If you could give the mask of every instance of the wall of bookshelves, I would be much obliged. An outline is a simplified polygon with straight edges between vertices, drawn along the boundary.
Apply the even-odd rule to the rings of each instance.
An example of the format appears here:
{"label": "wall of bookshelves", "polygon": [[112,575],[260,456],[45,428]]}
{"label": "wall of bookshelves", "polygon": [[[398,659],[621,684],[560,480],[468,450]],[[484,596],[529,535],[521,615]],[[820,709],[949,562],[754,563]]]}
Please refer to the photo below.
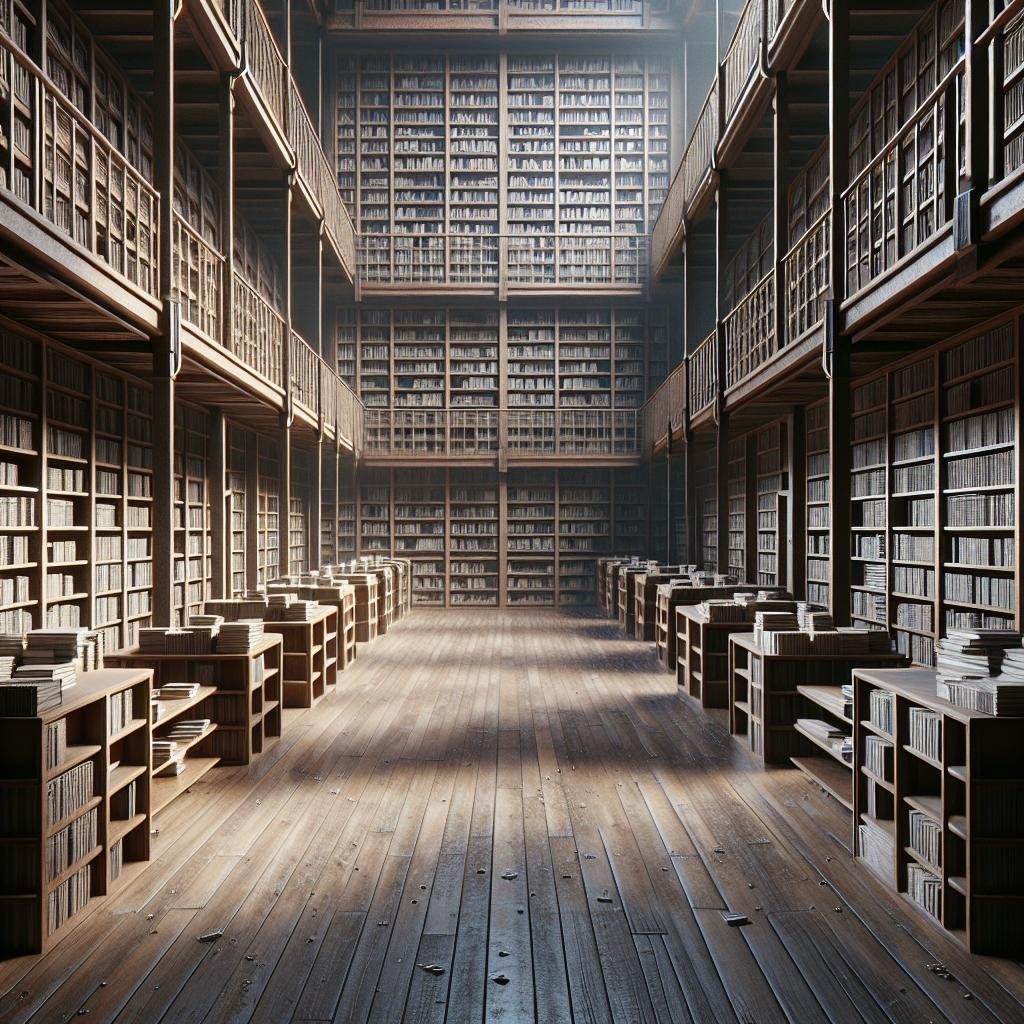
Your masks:
{"label": "wall of bookshelves", "polygon": [[596,558],[608,553],[611,539],[611,472],[607,470],[587,469],[562,469],[559,473],[559,567],[559,606],[593,605],[596,599]]}
{"label": "wall of bookshelves", "polygon": [[313,496],[313,474],[312,459],[318,456],[304,448],[292,448],[291,492],[288,525],[288,573],[304,572],[307,568],[310,549],[310,523],[308,512]]}
{"label": "wall of bookshelves", "polygon": [[[669,185],[671,69],[668,61],[654,57],[599,54],[392,54],[339,55],[336,71],[336,156],[339,188],[364,239],[366,280],[477,284],[499,279],[500,237],[504,228],[510,237],[507,271],[512,282],[528,271],[530,282],[565,279],[588,280],[600,262],[612,281],[611,259],[621,266],[635,265],[643,235],[654,221]],[[597,245],[587,243],[596,236],[605,236]],[[614,234],[614,254],[606,242]]]}
{"label": "wall of bookshelves", "polygon": [[344,561],[355,557],[357,549],[356,518],[357,495],[355,461],[349,457],[341,457],[338,478],[339,482],[338,521],[338,561]]}
{"label": "wall of bookshelves", "polygon": [[[204,602],[211,596],[212,546],[208,453],[209,425],[207,413],[178,403],[175,416],[175,507],[174,606],[177,624],[186,625],[190,616],[202,613]],[[152,500],[150,478],[144,474],[137,474],[136,486],[132,487],[132,473],[129,473],[129,501],[137,500],[150,513]],[[134,490],[146,492],[134,500],[130,493]]]}
{"label": "wall of bookshelves", "polygon": [[6,370],[0,390],[0,511],[0,624],[4,631],[21,632],[31,628],[93,626],[101,632],[108,651],[132,641],[139,626],[148,624],[151,611],[152,558],[151,537],[152,436],[151,397],[147,388],[51,344],[15,333],[0,328],[0,359]]}
{"label": "wall of bookshelves", "polygon": [[831,504],[831,492],[829,470],[829,408],[827,399],[808,406],[805,413],[806,505],[806,595],[808,602],[825,609],[830,608]]}
{"label": "wall of bookshelves", "polygon": [[746,499],[747,477],[746,469],[747,440],[745,436],[729,440],[728,479],[728,572],[741,581],[746,581],[746,556],[747,534]]}
{"label": "wall of bookshelves", "polygon": [[498,572],[499,540],[499,501],[497,476],[492,470],[452,469],[449,473],[449,539],[451,555],[449,566],[449,602],[451,606],[498,606],[500,591]]}
{"label": "wall of bookshelves", "polygon": [[757,432],[755,439],[756,462],[757,532],[757,583],[762,586],[782,586],[785,582],[783,539],[786,535],[786,521],[785,492],[787,488],[788,469],[786,465],[786,423],[779,421]]}
{"label": "wall of bookshelves", "polygon": [[444,469],[429,469],[420,471],[394,470],[394,555],[413,560],[413,604],[420,606],[444,606],[447,587],[446,574],[446,513],[447,509],[446,474]]}
{"label": "wall of bookshelves", "polygon": [[227,462],[230,545],[230,591],[233,596],[242,596],[247,588],[247,542],[249,522],[247,499],[247,438],[243,430],[233,427],[229,429]]}
{"label": "wall of bookshelves", "polygon": [[281,513],[280,502],[280,464],[278,443],[275,439],[259,434],[257,441],[257,574],[256,586],[261,588],[280,574]]}
{"label": "wall of bookshelves", "polygon": [[338,520],[337,510],[338,488],[338,451],[333,445],[324,444],[321,449],[321,497],[320,518],[321,540],[320,554],[322,564],[334,564],[339,560],[337,552]]}
{"label": "wall of bookshelves", "polygon": [[1016,483],[1018,448],[1016,415],[1018,342],[1016,321],[1007,321],[972,337],[950,343],[855,385],[853,392],[853,468],[851,477],[853,578],[851,598],[854,622],[892,632],[898,649],[923,666],[933,665],[935,640],[948,628],[1019,628],[1019,593],[1014,568],[1019,510]]}
{"label": "wall of bookshelves", "polygon": [[506,580],[508,606],[555,606],[556,600],[557,470],[510,470],[507,491],[507,571]]}

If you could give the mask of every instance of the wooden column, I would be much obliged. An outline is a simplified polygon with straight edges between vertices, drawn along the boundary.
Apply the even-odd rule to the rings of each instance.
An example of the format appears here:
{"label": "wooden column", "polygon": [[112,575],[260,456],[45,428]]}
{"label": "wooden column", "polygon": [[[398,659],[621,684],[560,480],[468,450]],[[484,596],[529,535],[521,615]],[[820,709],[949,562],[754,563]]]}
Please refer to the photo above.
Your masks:
{"label": "wooden column", "polygon": [[850,372],[850,338],[841,333],[841,305],[846,289],[845,217],[842,196],[849,178],[849,96],[850,92],[849,31],[850,24],[848,4],[834,3],[829,24],[829,147],[831,216],[829,238],[831,258],[831,295],[827,305],[825,327],[825,359],[829,374],[829,468],[831,485],[830,588],[831,611],[838,625],[848,625],[850,620],[850,551],[851,547],[850,482],[851,463]]}
{"label": "wooden column", "polygon": [[324,444],[322,436],[316,442],[311,462],[311,472],[308,525],[307,564],[304,568],[319,569],[322,563],[322,533],[321,529],[322,515],[321,510],[323,495],[323,478],[322,465]]}
{"label": "wooden column", "polygon": [[789,490],[791,497],[788,516],[788,561],[786,576],[788,589],[797,598],[806,598],[806,434],[805,411],[802,405],[794,408],[789,424],[788,450],[789,466]]}
{"label": "wooden column", "polygon": [[[291,347],[293,308],[293,227],[292,192],[293,176],[290,171],[285,177],[282,204],[283,265],[282,271],[285,338],[282,356],[282,377],[285,389],[285,403],[280,418],[280,428],[278,433],[279,451],[279,520],[278,575],[286,575],[290,573],[289,535],[290,531],[290,511],[292,488],[292,472],[290,435],[294,412],[294,403],[291,361]],[[290,7],[286,5],[286,23],[289,22]]]}
{"label": "wooden column", "polygon": [[[278,438],[279,446],[279,520],[278,575],[288,575],[292,569],[290,561],[290,523],[292,488],[291,430],[288,416],[282,413]],[[272,566],[267,566],[268,582]]]}
{"label": "wooden column", "polygon": [[[954,214],[954,239],[958,248],[976,244],[979,238],[981,227],[979,218],[980,200],[990,181],[990,138],[995,142],[1000,153],[1003,135],[1002,118],[996,119],[994,114],[1002,111],[1002,89],[989,74],[990,57],[1000,49],[1001,34],[988,46],[976,46],[973,42],[989,24],[989,9],[992,5],[986,0],[965,0],[965,12],[966,168],[964,181],[960,181]],[[955,125],[956,119],[947,109],[946,120]],[[946,158],[947,165],[953,158],[948,152]]]}
{"label": "wooden column", "polygon": [[786,299],[784,258],[790,246],[788,234],[789,138],[790,125],[789,108],[789,83],[786,71],[779,71],[775,80],[773,154],[773,209],[775,340],[775,350],[781,349],[786,342],[787,321],[785,305]]}
{"label": "wooden column", "polygon": [[258,577],[259,555],[259,489],[260,485],[259,462],[259,436],[251,432],[245,432],[245,516],[246,528],[245,539],[246,589],[255,588]]}
{"label": "wooden column", "polygon": [[220,599],[230,597],[231,562],[230,493],[227,487],[227,424],[222,410],[218,408],[210,412],[209,469],[208,486],[210,490],[212,562],[211,581],[212,597]]}
{"label": "wooden column", "polygon": [[152,553],[154,566],[153,583],[153,625],[170,627],[173,623],[174,503],[174,444],[175,376],[180,364],[180,341],[178,333],[178,310],[173,277],[174,105],[174,9],[170,0],[158,0],[153,9],[153,101],[154,183],[159,192],[158,278],[161,307],[158,332],[152,343],[153,425],[153,484]]}

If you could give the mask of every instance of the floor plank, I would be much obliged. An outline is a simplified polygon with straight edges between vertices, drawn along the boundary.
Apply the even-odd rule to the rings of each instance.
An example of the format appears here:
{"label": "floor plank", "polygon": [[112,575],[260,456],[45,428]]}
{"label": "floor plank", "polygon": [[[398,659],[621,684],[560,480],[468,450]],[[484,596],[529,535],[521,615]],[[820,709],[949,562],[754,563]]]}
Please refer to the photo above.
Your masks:
{"label": "floor plank", "polygon": [[[1012,962],[971,956],[851,860],[846,813],[792,770],[762,771],[728,734],[722,717],[678,696],[673,678],[657,669],[648,646],[629,639],[611,622],[588,612],[416,611],[366,650],[318,707],[288,716],[284,738],[249,768],[213,771],[156,819],[153,861],[108,899],[94,901],[46,956],[0,963],[0,1021],[43,1024],[81,1016],[99,1023],[406,1021],[410,1024],[818,1024],[909,1024],[920,1021],[996,1024],[1024,1019],[1024,968]],[[721,915],[728,908],[748,914],[751,924],[732,928]],[[225,933],[213,944],[197,940],[214,928]],[[952,979],[928,969],[945,963]]]}

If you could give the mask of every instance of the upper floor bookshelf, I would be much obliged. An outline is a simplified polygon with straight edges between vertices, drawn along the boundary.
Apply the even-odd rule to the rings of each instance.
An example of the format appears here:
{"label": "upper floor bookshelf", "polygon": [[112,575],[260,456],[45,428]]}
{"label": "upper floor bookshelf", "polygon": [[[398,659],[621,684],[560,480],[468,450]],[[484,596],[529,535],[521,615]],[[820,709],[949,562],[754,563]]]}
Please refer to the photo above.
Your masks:
{"label": "upper floor bookshelf", "polygon": [[661,58],[600,55],[533,54],[485,55],[393,53],[339,56],[336,79],[336,156],[339,188],[362,234],[360,274],[363,287],[424,286],[584,286],[588,284],[641,287],[646,275],[646,233],[666,193],[669,175],[671,64]]}

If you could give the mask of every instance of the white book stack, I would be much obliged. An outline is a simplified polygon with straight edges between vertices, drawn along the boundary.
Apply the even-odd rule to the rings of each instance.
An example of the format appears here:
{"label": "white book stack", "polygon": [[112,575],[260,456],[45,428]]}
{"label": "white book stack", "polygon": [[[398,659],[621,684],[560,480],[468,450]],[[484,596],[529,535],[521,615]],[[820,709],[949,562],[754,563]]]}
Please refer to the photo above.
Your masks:
{"label": "white book stack", "polygon": [[236,622],[226,622],[221,628],[217,641],[217,654],[245,654],[251,651],[264,639],[264,627],[262,619],[242,619]]}
{"label": "white book stack", "polygon": [[178,742],[188,742],[196,739],[209,729],[211,723],[211,719],[195,719],[193,720],[182,720],[176,721],[166,735],[167,739]]}

